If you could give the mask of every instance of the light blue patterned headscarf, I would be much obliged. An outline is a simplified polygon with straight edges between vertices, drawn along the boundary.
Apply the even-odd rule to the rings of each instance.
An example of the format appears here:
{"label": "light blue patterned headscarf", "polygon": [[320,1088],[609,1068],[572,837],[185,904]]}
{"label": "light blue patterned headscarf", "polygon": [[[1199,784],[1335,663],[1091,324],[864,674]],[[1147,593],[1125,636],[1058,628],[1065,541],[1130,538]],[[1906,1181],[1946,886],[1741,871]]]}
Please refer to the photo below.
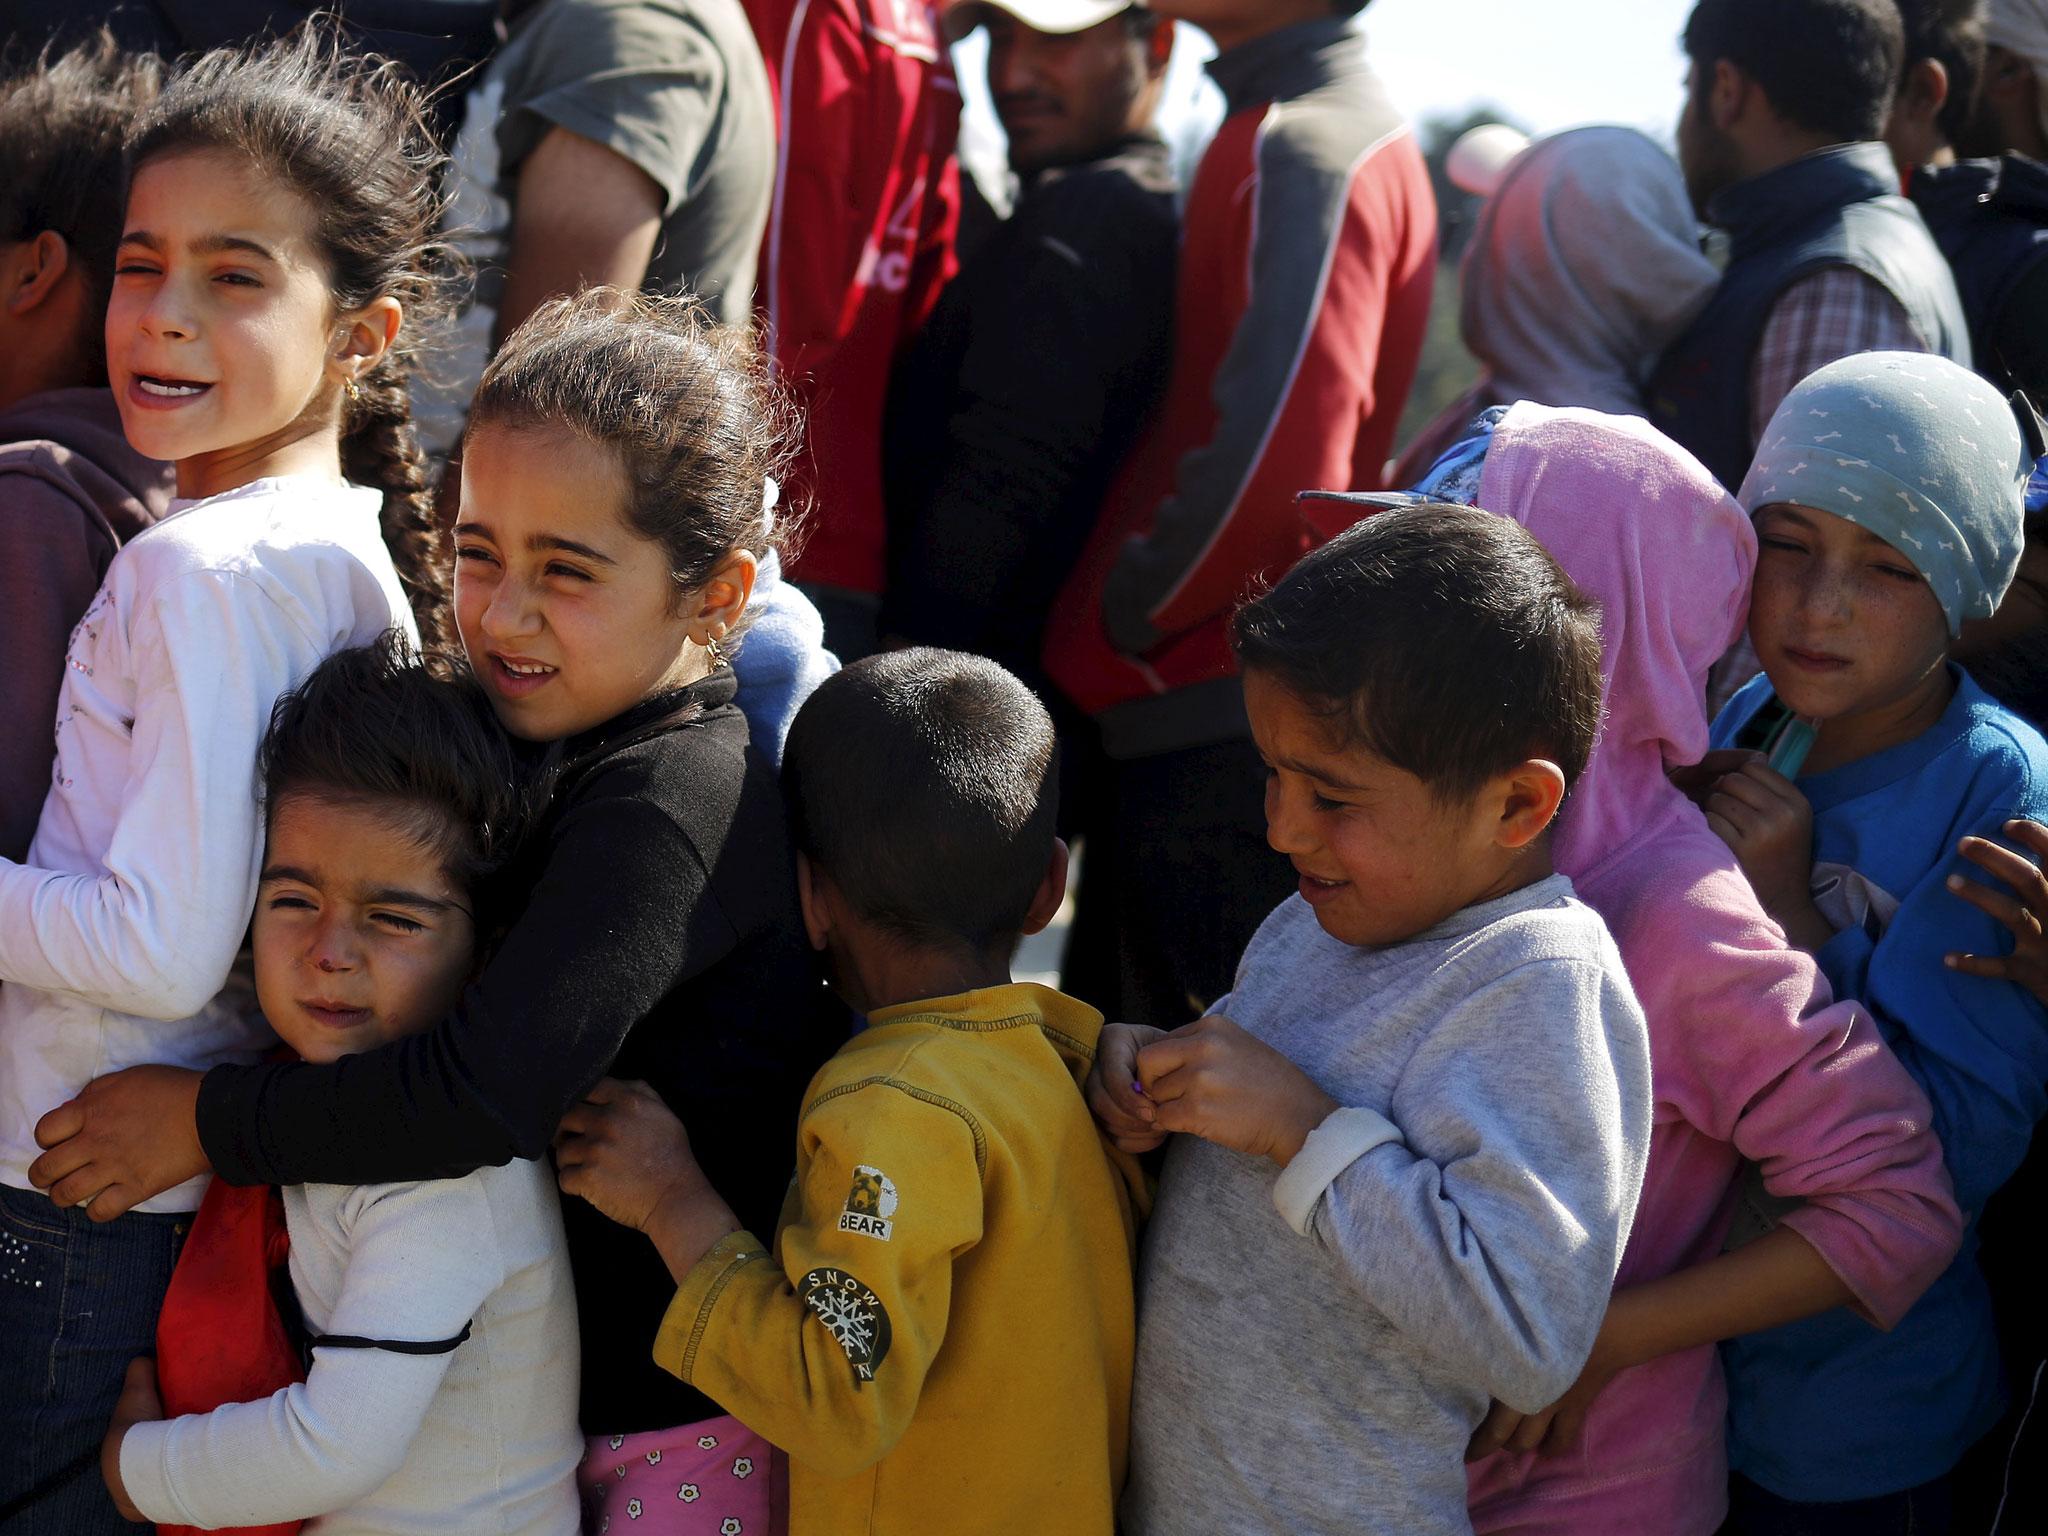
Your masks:
{"label": "light blue patterned headscarf", "polygon": [[1881,351],[1853,356],[1822,367],[1792,390],[1772,417],[1738,499],[1752,515],[1766,505],[1792,503],[1840,516],[1883,538],[1923,574],[1940,603],[1953,636],[1967,619],[1990,617],[2013,579],[2023,545],[2023,492],[2034,461],[2013,409],[1990,383],[1944,357]]}

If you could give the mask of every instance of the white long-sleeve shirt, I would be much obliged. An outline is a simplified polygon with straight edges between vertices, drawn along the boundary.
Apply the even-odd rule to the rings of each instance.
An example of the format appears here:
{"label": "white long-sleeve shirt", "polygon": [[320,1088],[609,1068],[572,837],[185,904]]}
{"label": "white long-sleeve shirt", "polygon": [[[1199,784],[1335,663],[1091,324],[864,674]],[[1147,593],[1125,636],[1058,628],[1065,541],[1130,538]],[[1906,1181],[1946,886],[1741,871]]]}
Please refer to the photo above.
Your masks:
{"label": "white long-sleeve shirt", "polygon": [[[166,518],[121,549],[70,641],[56,719],[54,774],[26,864],[0,861],[0,1183],[28,1189],[36,1120],[100,1075],[145,1062],[199,1068],[253,1057],[271,1038],[253,1011],[220,997],[252,914],[264,841],[255,756],[275,702],[329,654],[413,621],[379,529],[380,493],[331,481],[288,476],[258,481],[204,501],[175,501]],[[204,1181],[192,1181],[139,1206],[145,1212],[194,1209]]]}
{"label": "white long-sleeve shirt", "polygon": [[151,1520],[210,1528],[309,1518],[308,1536],[575,1536],[579,1517],[573,1477],[584,1447],[577,1426],[579,1351],[573,1286],[556,1195],[547,1163],[519,1161],[450,1180],[364,1186],[306,1185],[284,1190],[292,1282],[311,1333],[426,1344],[471,1335],[446,1353],[412,1354],[377,1348],[316,1347],[308,1379],[262,1400],[133,1427],[121,1445],[121,1478],[139,1509]]}

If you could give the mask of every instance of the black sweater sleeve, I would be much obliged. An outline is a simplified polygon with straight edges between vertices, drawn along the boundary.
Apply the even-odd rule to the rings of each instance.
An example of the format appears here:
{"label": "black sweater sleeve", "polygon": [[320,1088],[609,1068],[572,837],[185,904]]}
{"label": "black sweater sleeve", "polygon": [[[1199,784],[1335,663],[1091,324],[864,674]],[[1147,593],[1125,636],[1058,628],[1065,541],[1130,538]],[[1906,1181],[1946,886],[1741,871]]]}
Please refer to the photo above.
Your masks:
{"label": "black sweater sleeve", "polygon": [[459,1176],[482,1166],[541,1156],[569,1104],[608,1069],[629,1029],[672,989],[731,953],[737,935],[708,892],[706,870],[692,842],[663,810],[635,792],[635,775],[607,768],[593,772],[549,832],[546,862],[523,912],[453,1012],[428,1031],[331,1063],[216,1067],[202,1082],[197,1115],[200,1139],[217,1173],[231,1183],[369,1183]]}

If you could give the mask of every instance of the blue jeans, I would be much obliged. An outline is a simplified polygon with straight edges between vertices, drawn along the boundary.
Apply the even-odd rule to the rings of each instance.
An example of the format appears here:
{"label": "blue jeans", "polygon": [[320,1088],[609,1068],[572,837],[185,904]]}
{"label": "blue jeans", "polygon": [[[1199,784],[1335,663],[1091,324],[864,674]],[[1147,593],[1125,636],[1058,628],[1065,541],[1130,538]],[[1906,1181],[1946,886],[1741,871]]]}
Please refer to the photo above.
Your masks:
{"label": "blue jeans", "polygon": [[60,1210],[42,1194],[0,1185],[0,1536],[131,1536],[139,1529],[119,1516],[99,1474],[98,1455],[130,1359],[154,1352],[156,1318],[190,1220],[189,1216],[129,1213],[101,1226],[77,1210]]}

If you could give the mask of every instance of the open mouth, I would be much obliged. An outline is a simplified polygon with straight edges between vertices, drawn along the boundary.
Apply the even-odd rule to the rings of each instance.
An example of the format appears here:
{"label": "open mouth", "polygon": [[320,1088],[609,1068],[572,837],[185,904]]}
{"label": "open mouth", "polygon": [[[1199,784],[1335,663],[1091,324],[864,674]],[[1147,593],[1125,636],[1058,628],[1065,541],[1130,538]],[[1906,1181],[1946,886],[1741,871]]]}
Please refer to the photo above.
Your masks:
{"label": "open mouth", "polygon": [[1326,880],[1297,870],[1299,877],[1299,886],[1302,896],[1312,905],[1329,898],[1348,887],[1351,882],[1344,880]]}
{"label": "open mouth", "polygon": [[164,399],[179,399],[195,397],[207,391],[212,385],[194,381],[173,379],[138,374],[135,378],[135,389],[146,395]]}
{"label": "open mouth", "polygon": [[559,668],[528,658],[492,654],[489,658],[488,677],[494,688],[502,695],[516,698],[532,692],[546,684],[557,672]]}

